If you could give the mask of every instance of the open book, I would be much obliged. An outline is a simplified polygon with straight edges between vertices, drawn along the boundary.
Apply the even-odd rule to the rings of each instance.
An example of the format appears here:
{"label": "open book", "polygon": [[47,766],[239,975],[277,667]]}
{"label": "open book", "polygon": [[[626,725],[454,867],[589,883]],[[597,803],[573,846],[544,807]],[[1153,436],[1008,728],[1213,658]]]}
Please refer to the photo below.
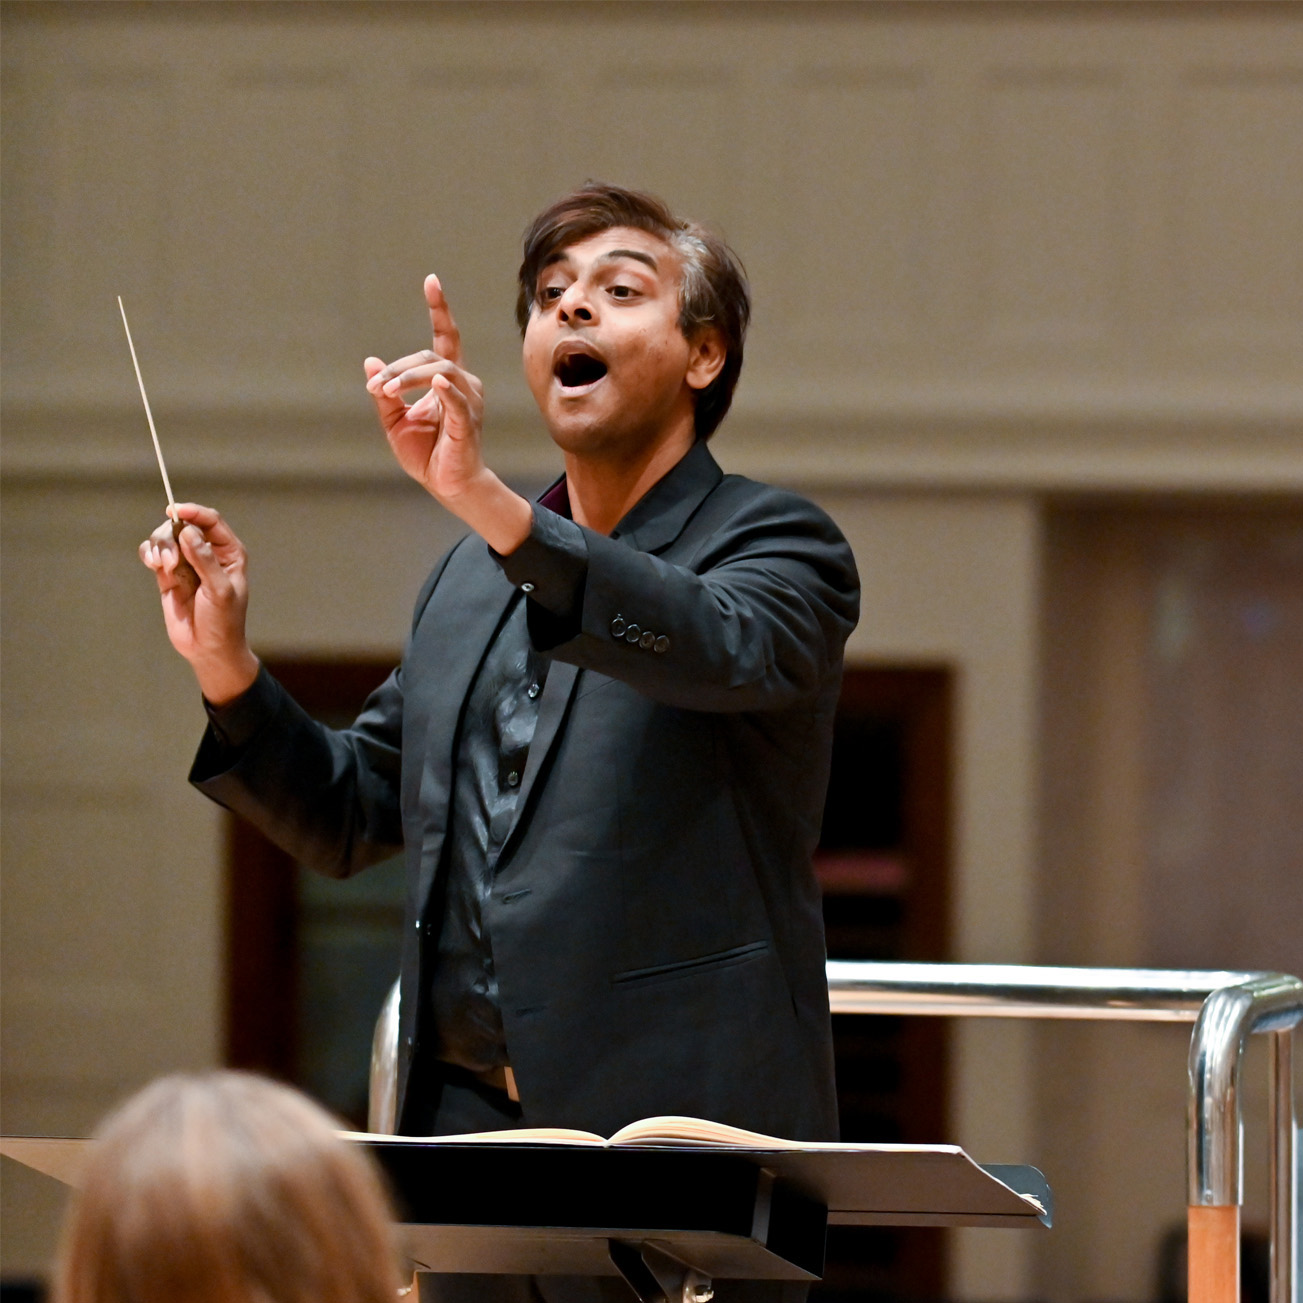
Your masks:
{"label": "open book", "polygon": [[391,1141],[442,1143],[547,1143],[600,1145],[661,1145],[728,1146],[755,1149],[804,1149],[811,1145],[753,1132],[721,1123],[687,1116],[659,1116],[632,1122],[605,1139],[594,1133],[575,1129],[542,1127],[423,1137],[386,1135],[358,1132],[340,1132],[347,1139],[374,1143]]}
{"label": "open book", "polygon": [[908,1145],[862,1145],[850,1143],[814,1141],[796,1141],[754,1132],[715,1121],[685,1116],[667,1115],[642,1119],[626,1125],[607,1138],[577,1129],[539,1127],[463,1134],[420,1137],[344,1131],[339,1133],[346,1139],[371,1143],[399,1142],[408,1143],[532,1143],[578,1144],[604,1146],[662,1146],[729,1147],[753,1150],[845,1151],[897,1149],[904,1151],[916,1148]]}

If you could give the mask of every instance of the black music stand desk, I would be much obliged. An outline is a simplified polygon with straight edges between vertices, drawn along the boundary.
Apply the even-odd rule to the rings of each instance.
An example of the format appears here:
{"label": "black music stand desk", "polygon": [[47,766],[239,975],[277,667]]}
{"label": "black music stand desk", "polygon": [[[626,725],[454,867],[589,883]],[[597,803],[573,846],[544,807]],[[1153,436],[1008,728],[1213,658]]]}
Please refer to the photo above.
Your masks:
{"label": "black music stand desk", "polygon": [[[956,1145],[812,1145],[801,1148],[750,1148],[669,1143],[602,1146],[584,1143],[435,1141],[402,1137],[357,1137],[386,1172],[398,1203],[401,1237],[418,1270],[442,1273],[623,1276],[644,1303],[705,1303],[715,1279],[818,1280],[822,1273],[827,1225],[968,1226],[1042,1228],[1052,1224],[1052,1196],[1043,1175],[1032,1166],[980,1166]],[[0,1141],[0,1152],[74,1185],[87,1141],[13,1138]]]}

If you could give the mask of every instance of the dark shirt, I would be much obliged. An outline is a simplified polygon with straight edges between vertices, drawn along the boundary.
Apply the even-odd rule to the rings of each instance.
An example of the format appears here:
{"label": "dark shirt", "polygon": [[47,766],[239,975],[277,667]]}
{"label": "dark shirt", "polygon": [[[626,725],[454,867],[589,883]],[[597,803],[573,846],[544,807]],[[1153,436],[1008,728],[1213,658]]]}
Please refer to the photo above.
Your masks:
{"label": "dark shirt", "polygon": [[514,819],[520,786],[537,722],[539,701],[549,662],[529,645],[525,602],[517,598],[485,656],[468,697],[462,725],[452,798],[451,829],[440,929],[427,1002],[438,1057],[477,1074],[508,1064],[491,943],[484,919],[484,905],[492,888],[495,865]]}

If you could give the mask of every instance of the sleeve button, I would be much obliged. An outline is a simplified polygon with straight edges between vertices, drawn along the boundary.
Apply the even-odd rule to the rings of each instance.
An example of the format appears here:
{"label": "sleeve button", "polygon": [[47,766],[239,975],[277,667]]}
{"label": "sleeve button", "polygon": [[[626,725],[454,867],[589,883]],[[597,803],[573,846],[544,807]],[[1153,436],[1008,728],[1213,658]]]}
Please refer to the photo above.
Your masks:
{"label": "sleeve button", "polygon": [[625,635],[625,639],[628,643],[635,644],[637,643],[641,634],[641,629],[639,625],[635,623],[630,623],[627,627]]}
{"label": "sleeve button", "polygon": [[670,649],[671,643],[667,635],[661,635],[654,640],[653,649],[655,653],[662,654],[666,653]]}
{"label": "sleeve button", "polygon": [[625,633],[626,623],[622,615],[618,615],[611,621],[610,629],[611,635],[617,639],[621,638]]}
{"label": "sleeve button", "polygon": [[644,631],[639,640],[638,645],[643,649],[648,649],[653,647],[657,636],[651,631]]}

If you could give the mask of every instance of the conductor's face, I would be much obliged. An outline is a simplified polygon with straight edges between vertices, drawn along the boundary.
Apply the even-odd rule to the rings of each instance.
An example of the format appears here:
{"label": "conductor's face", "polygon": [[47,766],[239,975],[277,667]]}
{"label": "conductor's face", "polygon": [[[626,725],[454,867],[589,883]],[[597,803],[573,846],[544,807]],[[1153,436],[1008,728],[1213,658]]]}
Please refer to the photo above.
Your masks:
{"label": "conductor's face", "polygon": [[681,261],[677,252],[662,239],[634,228],[616,227],[561,249],[541,272],[524,339],[524,367],[528,383],[554,439],[564,451],[582,456],[610,457],[633,456],[671,434],[691,433],[695,391],[710,383],[723,360],[712,331],[690,344],[678,325]]}

